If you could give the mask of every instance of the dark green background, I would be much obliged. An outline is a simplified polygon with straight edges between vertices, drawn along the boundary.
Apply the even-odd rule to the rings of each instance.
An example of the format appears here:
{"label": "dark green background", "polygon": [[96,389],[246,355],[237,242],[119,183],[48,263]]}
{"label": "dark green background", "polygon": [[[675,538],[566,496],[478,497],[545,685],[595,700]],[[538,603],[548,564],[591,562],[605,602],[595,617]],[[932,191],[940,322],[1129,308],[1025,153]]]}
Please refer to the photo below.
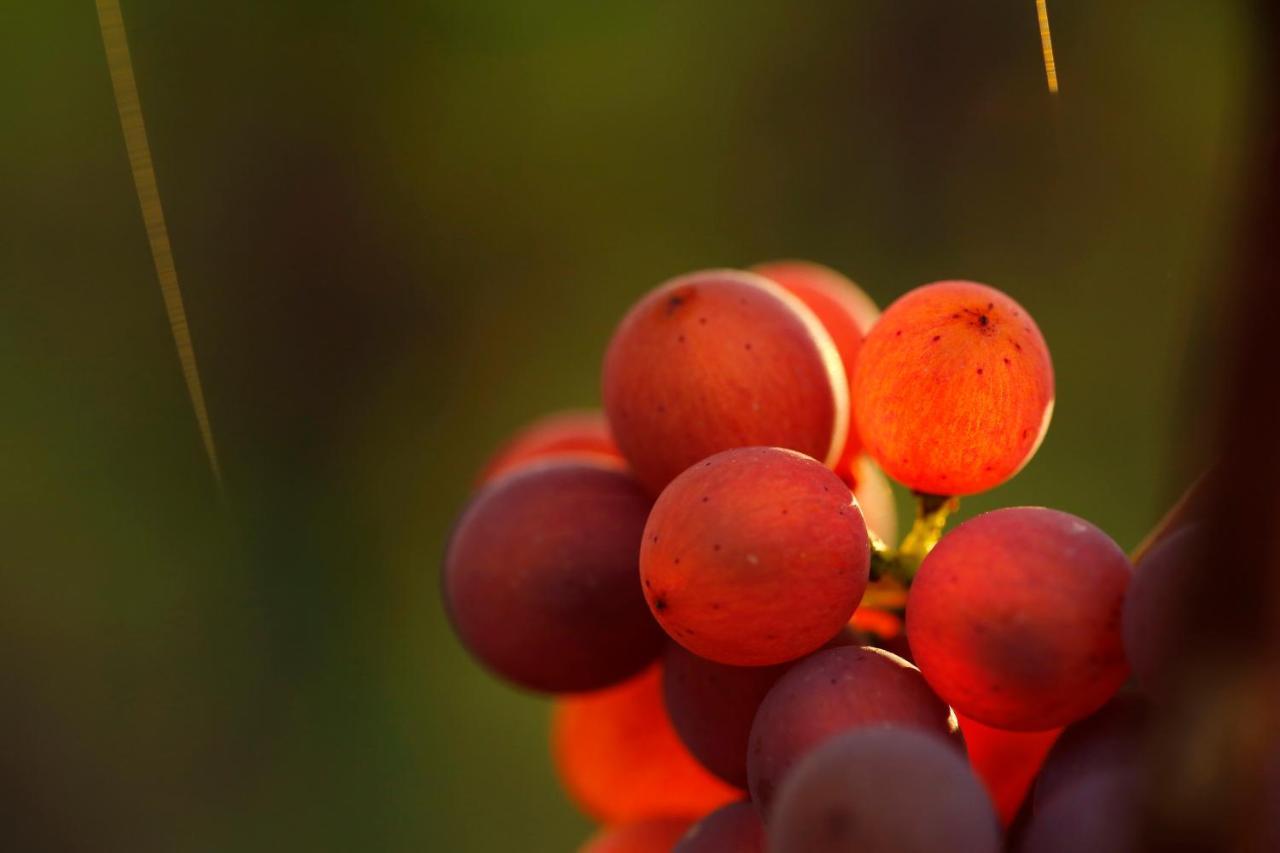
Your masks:
{"label": "dark green background", "polygon": [[1016,480],[964,508],[1040,503],[1079,513],[1133,546],[1190,474],[1199,414],[1213,406],[1212,330],[1222,295],[1208,287],[1231,231],[1252,66],[1249,16],[1234,2],[1051,3],[1063,93],[1047,95],[1032,0],[813,2],[284,2],[123,2],[165,208],[228,486],[220,503],[201,452],[147,249],[91,1],[0,4],[0,462],[0,769],[19,834],[38,849],[567,851],[590,831],[556,789],[545,746],[547,703],[498,684],[464,657],[441,615],[436,576],[446,530],[486,452],[521,422],[552,408],[596,401],[598,360],[613,325],[639,293],[678,272],[787,256],[813,257],[850,273],[882,304],[923,281],[966,276],[1003,287],[1033,312],[1053,350],[1058,412],[1040,453]]}

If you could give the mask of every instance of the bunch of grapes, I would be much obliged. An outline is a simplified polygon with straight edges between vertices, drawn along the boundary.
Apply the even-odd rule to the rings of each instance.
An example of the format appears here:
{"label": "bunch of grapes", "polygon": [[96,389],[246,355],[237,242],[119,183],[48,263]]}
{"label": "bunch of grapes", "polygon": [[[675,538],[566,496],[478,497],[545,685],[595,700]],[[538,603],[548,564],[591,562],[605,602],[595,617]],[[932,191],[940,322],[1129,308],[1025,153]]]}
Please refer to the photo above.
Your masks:
{"label": "bunch of grapes", "polygon": [[[778,261],[746,271],[711,270],[678,277],[647,294],[627,313],[610,342],[603,363],[603,411],[555,414],[523,430],[490,461],[447,546],[443,580],[447,613],[466,648],[500,678],[556,696],[551,737],[554,760],[569,797],[603,826],[585,851],[858,851],[1126,850],[1137,832],[1137,745],[1170,661],[1161,656],[1196,529],[1179,530],[1158,542],[1134,584],[1132,563],[1108,535],[1082,518],[1043,507],[1015,507],[982,514],[942,534],[959,497],[998,487],[1029,462],[1044,436],[1054,408],[1054,377],[1047,345],[1028,311],[999,290],[974,282],[946,281],[916,287],[883,311],[841,274],[816,264]],[[887,475],[916,493],[918,516],[901,542]]]}

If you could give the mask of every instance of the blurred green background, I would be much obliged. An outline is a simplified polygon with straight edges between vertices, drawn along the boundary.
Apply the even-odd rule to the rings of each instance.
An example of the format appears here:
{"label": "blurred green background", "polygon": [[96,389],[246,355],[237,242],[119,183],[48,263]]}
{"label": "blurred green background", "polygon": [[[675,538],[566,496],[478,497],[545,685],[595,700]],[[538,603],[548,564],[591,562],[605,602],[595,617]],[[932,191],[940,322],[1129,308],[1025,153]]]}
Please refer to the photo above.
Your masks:
{"label": "blurred green background", "polygon": [[797,255],[837,266],[884,304],[918,283],[953,276],[985,280],[1010,292],[1035,315],[1053,351],[1059,389],[1055,420],[1040,453],[1013,483],[964,504],[965,512],[1032,502],[1078,512],[1132,547],[1188,478],[1198,451],[1197,415],[1212,406],[1212,330],[1221,295],[1206,287],[1229,238],[1253,66],[1249,13],[1237,2],[1050,3],[1063,92],[1047,95],[1032,0],[592,3],[583,0],[122,2],[155,162],[228,489],[220,501],[201,451],[148,252],[91,1],[0,4],[0,534],[0,773],[22,849],[569,851],[591,828],[558,793],[545,746],[548,703],[501,685],[464,657],[440,611],[437,570],[448,527],[487,452],[520,423],[553,408],[597,402],[598,361],[615,321],[643,290],[687,270]]}

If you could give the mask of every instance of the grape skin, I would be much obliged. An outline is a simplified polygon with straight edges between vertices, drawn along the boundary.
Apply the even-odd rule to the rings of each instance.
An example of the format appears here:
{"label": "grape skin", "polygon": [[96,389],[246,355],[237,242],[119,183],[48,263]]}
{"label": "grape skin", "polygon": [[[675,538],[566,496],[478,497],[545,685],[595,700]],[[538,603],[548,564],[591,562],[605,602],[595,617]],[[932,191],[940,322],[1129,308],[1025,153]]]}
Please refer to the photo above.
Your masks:
{"label": "grape skin", "polygon": [[643,491],[623,470],[579,459],[557,459],[530,464],[497,479],[477,493],[458,521],[446,552],[443,580],[446,609],[465,648],[494,672],[528,689],[551,692],[581,691],[606,687],[640,671],[660,654],[664,636],[649,614],[637,581],[639,542],[651,503]]}
{"label": "grape skin", "polygon": [[1042,731],[1075,722],[1102,706],[1129,676],[1121,639],[1121,612],[1132,569],[1125,554],[1107,535],[1089,523],[1069,514],[1044,508],[1020,507],[993,511],[970,519],[945,536],[921,565],[907,603],[907,632],[915,660],[932,687],[960,713],[992,727],[1021,731]]}
{"label": "grape skin", "polygon": [[724,806],[708,815],[695,824],[674,848],[672,853],[763,853],[765,841],[764,828],[755,810],[749,802],[743,801]]}
{"label": "grape skin", "polygon": [[1160,541],[1149,551],[1137,570],[1126,597],[1123,618],[1123,633],[1125,650],[1137,678],[1149,695],[1157,698],[1165,693],[1176,661],[1176,643],[1184,618],[1180,608],[1195,580],[1195,572],[1205,566],[1203,560],[1207,554],[1206,535],[1198,524],[1178,530]]}
{"label": "grape skin", "polygon": [[581,847],[578,853],[669,853],[691,825],[691,819],[683,817],[656,817],[604,828]]}
{"label": "grape skin", "polygon": [[999,290],[974,282],[950,281],[921,286],[892,303],[864,341],[854,372],[851,403],[856,429],[868,452],[890,477],[916,491],[928,494],[965,495],[988,490],[1014,476],[1031,458],[1047,430],[1054,402],[1053,368],[1046,343],[1027,311]]}
{"label": "grape skin", "polygon": [[790,448],[834,465],[845,442],[848,419],[848,386],[838,355],[828,333],[803,303],[766,278],[739,270],[711,270],[676,278],[645,296],[627,313],[608,346],[603,367],[603,400],[613,436],[640,481],[655,495],[680,473],[706,457],[734,447],[771,446]]}
{"label": "grape skin", "polygon": [[740,666],[768,666],[797,658],[820,647],[846,624],[866,589],[869,567],[869,545],[863,517],[847,486],[830,470],[802,454],[778,448],[739,448],[712,456],[684,472],[658,498],[645,529],[639,558],[644,594],[656,618],[671,637],[696,654],[717,662]]}
{"label": "grape skin", "polygon": [[953,850],[968,853],[996,853],[1002,848],[997,818],[985,792],[959,752],[934,734],[893,726],[875,726],[840,735],[810,752],[783,782],[768,830],[771,853],[928,853]]}
{"label": "grape skin", "polygon": [[854,728],[887,724],[917,727],[958,746],[956,723],[949,709],[929,688],[917,669],[894,654],[870,647],[850,646],[823,650],[796,664],[771,688],[757,712],[750,733],[748,757],[749,788],[756,807],[767,822],[775,794],[794,766],[810,751],[829,738]]}
{"label": "grape skin", "polygon": [[612,459],[622,462],[622,457],[611,437],[603,412],[596,410],[565,410],[544,416],[521,428],[497,450],[486,464],[479,478],[479,484],[482,485],[525,464],[555,456],[582,455]]}

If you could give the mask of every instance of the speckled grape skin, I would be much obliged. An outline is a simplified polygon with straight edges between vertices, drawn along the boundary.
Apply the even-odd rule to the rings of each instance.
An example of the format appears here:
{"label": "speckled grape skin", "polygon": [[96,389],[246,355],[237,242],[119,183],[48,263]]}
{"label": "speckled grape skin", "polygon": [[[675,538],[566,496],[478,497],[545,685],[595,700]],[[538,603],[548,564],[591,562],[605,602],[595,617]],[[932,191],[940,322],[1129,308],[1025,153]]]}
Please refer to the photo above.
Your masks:
{"label": "speckled grape skin", "polygon": [[852,401],[856,429],[866,449],[890,477],[918,492],[943,495],[967,495],[991,489],[1015,475],[1036,451],[1047,429],[1054,402],[1054,376],[1047,345],[1032,318],[1021,306],[996,289],[972,282],[948,281],[926,285],[909,292],[887,308],[864,342],[854,371]]}
{"label": "speckled grape skin", "polygon": [[857,729],[828,741],[806,756],[783,783],[773,817],[768,823],[769,850],[773,853],[996,853],[1003,849],[996,816],[982,786],[968,768],[961,753],[932,734],[894,726]]}
{"label": "speckled grape skin", "polygon": [[648,612],[637,579],[639,543],[650,505],[647,495],[631,477],[614,467],[576,459],[536,462],[499,478],[478,492],[458,521],[446,553],[443,580],[446,609],[466,649],[496,673],[530,689],[554,692],[589,690],[613,684],[638,672],[660,654],[664,636]]}
{"label": "speckled grape skin", "polygon": [[596,410],[566,410],[549,414],[524,426],[508,439],[493,455],[487,463],[479,479],[482,485],[499,476],[531,462],[558,456],[586,455],[622,461],[622,457],[611,437],[603,412]]}
{"label": "speckled grape skin", "polygon": [[[872,299],[853,282],[839,272],[820,264],[797,260],[785,260],[759,264],[751,270],[778,284],[801,300],[815,315],[829,333],[839,354],[847,378],[851,381],[856,360],[864,338],[879,317],[880,312]],[[861,443],[851,423],[841,457],[834,469],[844,477],[850,472],[861,449]]]}
{"label": "speckled grape skin", "polygon": [[770,690],[756,714],[749,739],[748,760],[749,789],[756,806],[766,821],[779,785],[783,783],[789,771],[812,749],[837,734],[857,727],[893,724],[922,729],[943,738],[954,739],[957,728],[949,708],[933,693],[917,669],[897,656],[876,648],[851,646],[820,651],[792,667]]}
{"label": "speckled grape skin", "polygon": [[723,806],[697,822],[673,849],[671,853],[763,853],[765,844],[764,827],[751,803],[744,801]]}
{"label": "speckled grape skin", "polygon": [[801,454],[777,448],[739,448],[707,458],[682,474],[659,496],[645,528],[639,559],[644,594],[655,617],[671,637],[697,655],[722,663],[741,666],[764,666],[792,660],[817,649],[841,630],[858,604],[868,581],[869,548],[865,522],[849,488],[830,470]]}
{"label": "speckled grape skin", "polygon": [[614,334],[605,356],[602,382],[604,406],[614,438],[638,478],[655,494],[689,466],[719,451],[742,446],[777,446],[793,449],[834,465],[844,444],[848,420],[847,380],[831,337],[803,303],[769,280],[748,272],[715,269],[674,279],[645,296],[629,311]]}
{"label": "speckled grape skin", "polygon": [[1104,532],[1076,516],[1046,508],[1024,507],[997,510],[972,518],[948,533],[922,563],[907,603],[907,631],[914,658],[930,685],[959,712],[989,726],[1020,731],[1041,731],[1071,723],[1100,708],[1129,676],[1121,639],[1121,611],[1133,569],[1124,553]]}

